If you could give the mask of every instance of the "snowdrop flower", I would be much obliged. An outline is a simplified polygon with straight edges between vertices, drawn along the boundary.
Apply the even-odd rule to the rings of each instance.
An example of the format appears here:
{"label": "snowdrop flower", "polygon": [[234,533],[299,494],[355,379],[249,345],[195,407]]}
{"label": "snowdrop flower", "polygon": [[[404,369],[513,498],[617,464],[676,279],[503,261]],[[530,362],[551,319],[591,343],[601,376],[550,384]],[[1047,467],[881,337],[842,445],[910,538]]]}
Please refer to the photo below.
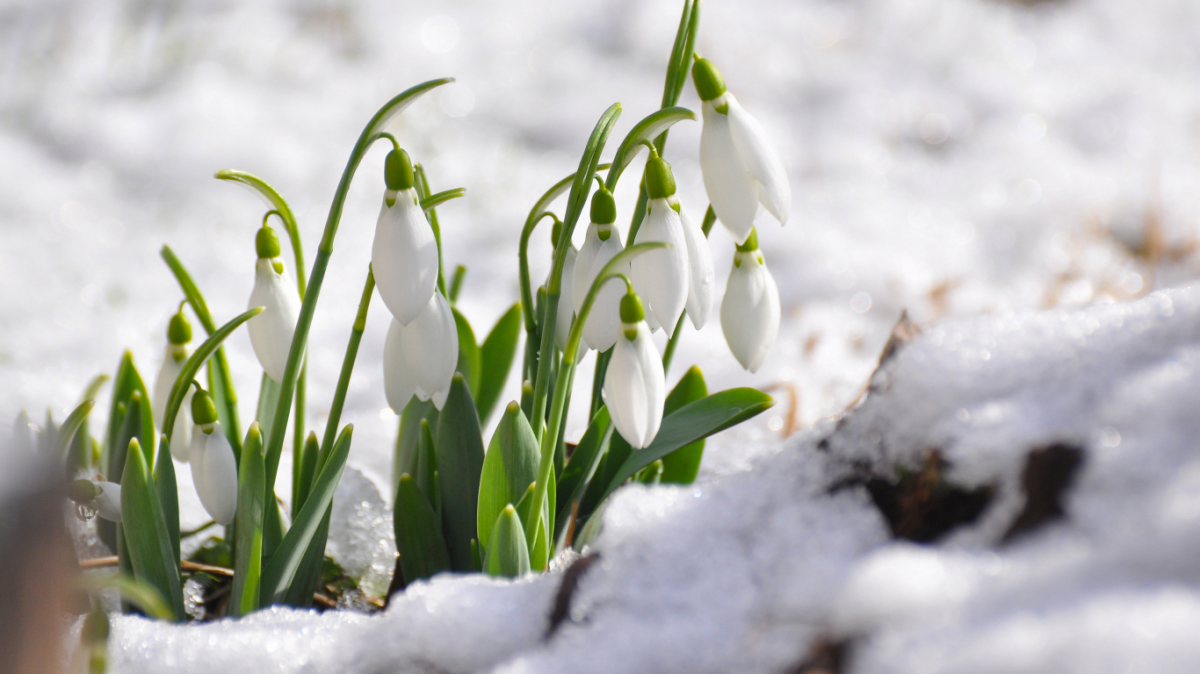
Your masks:
{"label": "snowdrop flower", "polygon": [[649,314],[670,336],[687,304],[690,274],[687,244],[680,215],[667,200],[675,194],[675,182],[668,163],[651,148],[651,156],[646,165],[646,182],[648,195],[647,214],[637,234],[637,243],[656,242],[666,243],[671,247],[649,251],[631,261],[631,275],[634,286],[645,299]]}
{"label": "snowdrop flower", "polygon": [[217,419],[217,411],[209,394],[193,382],[196,387],[191,406],[194,424],[190,454],[191,466],[195,487],[204,508],[215,521],[226,526],[232,523],[237,505],[237,467],[232,448]]}
{"label": "snowdrop flower", "polygon": [[[162,429],[168,399],[172,388],[188,356],[187,344],[192,339],[192,329],[182,310],[185,304],[181,303],[179,311],[170,320],[167,333],[168,342],[164,359],[154,383],[152,402],[152,411],[156,427]],[[191,433],[191,419],[187,413],[177,415],[169,443],[171,453],[175,460],[186,463],[188,459],[188,451]],[[186,392],[181,409],[187,411],[192,395],[191,382],[185,382]]]}
{"label": "snowdrop flower", "polygon": [[401,325],[407,325],[416,320],[428,304],[435,293],[439,271],[438,247],[432,229],[420,205],[414,185],[413,169],[408,154],[402,150],[394,150],[387,155],[385,170],[387,189],[375,232],[371,262],[378,291],[388,309]]}
{"label": "snowdrop flower", "polygon": [[782,224],[786,222],[791,208],[791,192],[783,165],[759,122],[743,109],[733,95],[727,91],[723,78],[711,61],[697,56],[692,70],[693,80],[702,103],[703,126],[700,147],[700,159],[704,185],[714,212],[740,245],[749,236],[759,202]]}
{"label": "snowdrop flower", "polygon": [[385,394],[389,404],[397,414],[401,413],[414,394],[423,401],[432,399],[436,408],[441,409],[448,395],[458,359],[457,328],[450,305],[440,292],[435,292],[422,312],[407,326],[401,324],[398,319],[393,319],[386,338],[384,353],[384,372]]}
{"label": "snowdrop flower", "polygon": [[752,229],[744,244],[737,246],[721,309],[721,325],[732,354],[747,371],[757,372],[777,337],[780,323],[780,302],[776,283],[767,269],[762,254],[758,249],[756,232]]}
{"label": "snowdrop flower", "polygon": [[[560,298],[556,314],[555,341],[560,351],[565,351],[573,318],[576,313],[573,309],[573,280],[577,263],[578,253],[572,242],[568,242],[568,247],[565,258],[560,287]],[[552,241],[556,250],[561,233],[561,222],[556,221],[552,231]],[[577,362],[585,353],[585,349],[579,349]],[[546,281],[546,288],[550,283],[549,276]]]}
{"label": "snowdrop flower", "polygon": [[620,305],[621,333],[616,343],[608,368],[603,388],[603,395],[615,427],[634,449],[648,447],[656,435],[661,424],[665,399],[665,380],[661,359],[653,344],[650,331],[644,320],[646,315],[639,297],[630,291],[622,299]]}
{"label": "snowdrop flower", "polygon": [[283,263],[278,258],[281,250],[278,238],[273,229],[264,225],[256,236],[257,257],[255,283],[247,308],[264,307],[263,311],[248,321],[247,326],[254,351],[263,369],[270,378],[279,384],[283,381],[295,327],[299,316],[301,304],[297,288],[285,275]]}
{"label": "snowdrop flower", "polygon": [[703,231],[689,219],[676,200],[672,199],[671,204],[679,213],[686,246],[689,267],[687,300],[686,307],[687,314],[694,327],[699,330],[706,324],[711,314],[716,292],[715,275],[711,254]]}
{"label": "snowdrop flower", "polygon": [[102,518],[112,522],[121,522],[121,486],[116,483],[104,481],[94,481],[86,479],[72,481],[67,487],[67,494],[70,499],[91,510]]}
{"label": "snowdrop flower", "polygon": [[[595,280],[606,265],[624,249],[619,232],[614,225],[616,214],[615,200],[610,192],[602,186],[593,196],[591,207],[591,222],[587,229],[584,243],[575,261],[571,297],[575,312],[578,315]],[[619,329],[619,307],[623,294],[619,283],[607,283],[597,294],[582,330],[583,342],[589,347],[603,352],[615,346]]]}

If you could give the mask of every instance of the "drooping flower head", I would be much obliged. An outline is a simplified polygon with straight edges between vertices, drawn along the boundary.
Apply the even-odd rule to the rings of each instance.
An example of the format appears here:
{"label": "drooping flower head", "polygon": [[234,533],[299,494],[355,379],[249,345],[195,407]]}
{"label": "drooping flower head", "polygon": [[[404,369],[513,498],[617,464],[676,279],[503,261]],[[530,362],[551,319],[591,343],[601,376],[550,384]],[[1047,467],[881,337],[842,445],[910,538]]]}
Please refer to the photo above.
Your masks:
{"label": "drooping flower head", "polygon": [[[614,225],[616,217],[616,206],[612,193],[603,186],[593,195],[590,214],[591,221],[587,229],[584,243],[575,261],[571,297],[576,315],[581,311],[589,291],[596,278],[610,261],[624,250],[620,234]],[[620,284],[608,283],[599,291],[582,329],[583,341],[588,347],[602,351],[612,348],[617,339],[619,327],[619,305],[623,295]]]}
{"label": "drooping flower head", "polygon": [[121,499],[121,484],[105,481],[94,481],[86,479],[73,480],[67,487],[67,495],[73,501],[92,510],[103,519],[113,522],[122,522]]}
{"label": "drooping flower head", "polygon": [[[152,411],[156,427],[161,430],[168,400],[171,390],[188,357],[187,344],[192,340],[192,327],[183,313],[184,302],[180,304],[179,310],[170,320],[167,332],[168,341],[163,361],[155,380],[152,401]],[[178,461],[187,462],[191,431],[191,420],[188,414],[179,414],[176,418],[169,442],[171,454]],[[189,382],[184,382],[188,389],[181,404],[186,411],[193,393]]]}
{"label": "drooping flower head", "polygon": [[191,405],[194,426],[190,454],[190,459],[194,484],[202,504],[213,520],[223,525],[228,525],[233,522],[237,504],[237,467],[232,448],[219,423],[215,406],[209,394],[193,381],[196,388]]}
{"label": "drooping flower head", "polygon": [[760,123],[742,108],[734,96],[728,92],[723,78],[711,61],[697,56],[692,68],[693,80],[702,103],[703,127],[700,148],[700,159],[704,185],[714,212],[740,245],[749,235],[760,202],[781,224],[786,222],[791,208],[791,191],[782,162]]}
{"label": "drooping flower head", "polygon": [[741,365],[750,372],[755,372],[761,366],[777,337],[780,323],[780,301],[776,283],[767,268],[762,253],[758,249],[757,233],[752,229],[745,242],[737,247],[721,309],[721,325],[730,350]]}
{"label": "drooping flower head", "polygon": [[650,331],[644,320],[646,314],[639,296],[631,292],[623,297],[620,304],[621,331],[608,366],[603,391],[605,401],[616,429],[633,448],[640,449],[649,446],[657,434],[661,424],[665,399],[665,380],[662,362],[652,341]]}
{"label": "drooping flower head", "polygon": [[636,236],[636,243],[659,242],[666,243],[669,247],[650,251],[634,259],[631,264],[631,277],[635,287],[644,299],[649,313],[670,336],[687,304],[690,272],[688,258],[688,247],[679,213],[668,200],[675,195],[676,187],[670,165],[651,147],[651,156],[646,165],[645,175],[648,197],[646,216]]}
{"label": "drooping flower head", "polygon": [[437,285],[439,264],[437,244],[431,227],[422,209],[415,189],[412,163],[405,150],[393,150],[387,156],[385,167],[385,180],[387,186],[374,237],[371,262],[378,291],[388,309],[401,325],[407,325],[416,319],[430,301]]}
{"label": "drooping flower head", "polygon": [[389,405],[398,415],[414,396],[423,401],[431,400],[439,411],[448,396],[458,359],[457,329],[452,309],[441,292],[434,292],[423,311],[407,327],[394,318],[389,328],[384,347],[384,374],[385,392]]}
{"label": "drooping flower head", "polygon": [[256,248],[258,259],[256,265],[255,284],[248,303],[248,308],[263,307],[263,312],[247,321],[247,328],[256,356],[267,376],[279,384],[283,381],[292,340],[299,315],[301,303],[296,285],[285,275],[284,263],[279,259],[281,249],[277,234],[265,223],[256,236]]}

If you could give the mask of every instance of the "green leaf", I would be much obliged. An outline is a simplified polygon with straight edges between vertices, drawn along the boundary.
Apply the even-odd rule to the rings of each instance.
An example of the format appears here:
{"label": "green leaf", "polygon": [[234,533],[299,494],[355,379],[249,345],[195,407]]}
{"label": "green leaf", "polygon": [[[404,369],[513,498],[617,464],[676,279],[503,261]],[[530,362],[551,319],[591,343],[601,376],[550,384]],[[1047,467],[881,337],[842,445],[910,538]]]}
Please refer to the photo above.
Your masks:
{"label": "green leaf", "polygon": [[633,478],[634,481],[650,485],[656,484],[660,483],[663,471],[663,463],[661,459],[652,463],[637,473]]}
{"label": "green leaf", "polygon": [[[703,439],[673,451],[663,458],[663,470],[660,478],[663,483],[688,484],[694,482],[702,459],[705,441]],[[664,416],[668,416],[685,405],[701,400],[708,395],[706,384],[699,366],[693,366],[687,371],[667,397],[664,407]]]}
{"label": "green leaf", "polygon": [[234,531],[236,536],[234,571],[230,608],[230,614],[234,616],[245,615],[259,608],[259,585],[262,568],[262,548],[263,520],[265,509],[265,466],[261,426],[256,422],[251,425],[244,443],[238,476],[238,497]]}
{"label": "green leaf", "polygon": [[291,585],[286,590],[280,603],[299,608],[310,608],[313,602],[313,596],[319,584],[323,571],[326,558],[324,554],[327,543],[332,511],[332,505],[326,511],[301,561]]}
{"label": "green leaf", "polygon": [[436,450],[431,427],[428,420],[422,420],[420,426],[421,432],[415,469],[416,483],[440,520],[442,512],[440,494],[438,484],[438,475],[436,459]]}
{"label": "green leaf", "polygon": [[393,493],[398,484],[399,476],[405,473],[416,475],[416,459],[420,438],[421,420],[427,420],[432,427],[436,428],[439,412],[431,401],[421,401],[414,396],[408,403],[401,414],[393,464]]}
{"label": "green leaf", "polygon": [[149,396],[145,386],[134,364],[131,352],[127,351],[123,355],[114,381],[106,444],[106,456],[104,462],[104,474],[106,478],[114,481],[122,475],[130,435],[126,436],[122,442],[120,437],[132,394],[136,391],[141,395],[139,430],[136,434],[144,443],[148,438],[152,444],[154,437],[153,417],[149,410]]}
{"label": "green leaf", "polygon": [[312,483],[316,476],[317,463],[320,447],[315,431],[311,431],[305,442],[302,453],[300,467],[296,474],[297,483],[296,498],[293,504],[293,518],[297,515],[307,499],[312,487]]}
{"label": "green leaf", "polygon": [[679,121],[696,119],[695,113],[683,107],[670,107],[653,112],[637,123],[630,131],[620,145],[615,155],[605,184],[610,191],[614,189],[621,174],[626,167],[644,146],[641,141],[651,141]]}
{"label": "green leaf", "polygon": [[684,406],[665,418],[656,437],[648,447],[631,453],[615,472],[604,494],[606,498],[626,480],[642,469],[673,451],[756,416],[772,406],[775,400],[754,388],[736,388],[719,392]]}
{"label": "green leaf", "polygon": [[176,474],[167,439],[163,437],[159,444],[158,455],[153,472],[154,480],[168,535],[169,544],[178,567],[181,559],[180,543],[181,539],[178,494]]}
{"label": "green leaf", "polygon": [[[306,551],[316,539],[317,531],[332,502],[335,490],[344,469],[350,449],[353,426],[348,424],[339,436],[329,460],[314,483],[313,488],[303,507],[272,556],[262,575],[261,588],[262,605],[277,603],[292,583]],[[324,541],[318,541],[324,550]]]}
{"label": "green leaf", "polygon": [[460,374],[455,374],[452,382],[451,389],[438,419],[436,439],[437,464],[442,502],[443,527],[453,569],[457,571],[469,571],[473,568],[469,542],[476,537],[479,487],[484,457],[484,451],[477,413],[468,388]]}
{"label": "green leaf", "polygon": [[518,301],[498,321],[487,336],[481,348],[481,377],[476,398],[481,423],[485,425],[499,401],[517,351],[521,325],[521,305]]}
{"label": "green leaf", "polygon": [[87,399],[74,409],[60,427],[56,440],[55,456],[63,457],[71,441],[96,403],[93,399]]}
{"label": "green leaf", "polygon": [[440,519],[410,474],[403,474],[400,479],[395,501],[394,524],[396,543],[405,580],[410,583],[419,579],[429,578],[450,568],[449,554],[443,535]]}
{"label": "green leaf", "polygon": [[102,574],[79,575],[77,582],[86,590],[95,591],[114,588],[119,591],[122,601],[136,604],[146,616],[162,621],[173,621],[175,616],[170,606],[154,587],[145,582],[123,574],[110,575]]}
{"label": "green leaf", "polygon": [[474,397],[478,394],[482,370],[480,349],[477,344],[474,333],[466,318],[456,309],[452,308],[453,315],[456,325],[459,346],[456,370],[462,374]]}
{"label": "green leaf", "polygon": [[515,578],[530,572],[531,568],[527,544],[521,521],[513,506],[509,504],[502,511],[495,524],[490,536],[492,544],[487,550],[484,565],[485,570],[490,576]]}
{"label": "green leaf", "polygon": [[[128,401],[128,406],[117,435],[117,446],[130,447],[130,440],[137,439],[140,448],[152,444],[152,438],[148,444],[143,434],[146,430],[145,422],[148,406],[140,391],[134,390]],[[123,475],[125,466],[128,460],[126,451],[121,452],[114,452],[112,458],[112,475]],[[151,459],[143,454],[143,458],[149,466]]]}
{"label": "green leaf", "polygon": [[494,433],[484,459],[479,489],[477,530],[479,542],[485,551],[488,547],[491,533],[497,518],[507,505],[519,501],[526,489],[536,481],[539,455],[539,445],[531,427],[517,403],[513,402],[508,405],[502,418]]}
{"label": "green leaf", "polygon": [[[230,442],[236,456],[240,456],[241,438],[236,392],[226,357],[223,348],[217,348],[209,372],[210,382],[210,392],[213,396],[221,426]],[[159,253],[175,277],[202,326],[210,337],[216,332],[216,327],[203,296],[189,273],[169,246],[164,246]]]}
{"label": "green leaf", "polygon": [[602,406],[593,418],[591,423],[568,461],[558,482],[558,494],[555,539],[559,537],[570,518],[572,505],[582,501],[586,487],[593,478],[602,457],[607,450],[613,431],[607,408]]}
{"label": "green leaf", "polygon": [[136,578],[143,580],[152,586],[170,603],[176,620],[181,622],[185,617],[182,601],[182,586],[179,569],[175,562],[156,490],[150,486],[148,468],[141,448],[135,439],[130,441],[121,484],[122,527],[125,535],[125,541]]}
{"label": "green leaf", "polygon": [[263,198],[271,208],[279,213],[280,220],[283,222],[293,249],[299,293],[302,299],[306,289],[306,272],[301,240],[295,217],[288,204],[276,190],[262,179],[245,171],[233,170],[220,170],[213,177],[242,185]]}
{"label": "green leaf", "polygon": [[263,436],[265,447],[266,434],[272,427],[272,425],[281,386],[263,372],[255,419],[260,427],[260,432]]}
{"label": "green leaf", "polygon": [[[197,348],[185,362],[171,390],[168,400],[167,407],[164,411],[162,433],[169,438],[173,430],[174,422],[178,415],[188,388],[201,367],[213,353],[217,351],[223,341],[245,322],[262,311],[262,307],[255,307],[239,315],[212,333],[210,337]],[[231,443],[237,456],[240,460],[241,438],[237,438],[236,444]]]}

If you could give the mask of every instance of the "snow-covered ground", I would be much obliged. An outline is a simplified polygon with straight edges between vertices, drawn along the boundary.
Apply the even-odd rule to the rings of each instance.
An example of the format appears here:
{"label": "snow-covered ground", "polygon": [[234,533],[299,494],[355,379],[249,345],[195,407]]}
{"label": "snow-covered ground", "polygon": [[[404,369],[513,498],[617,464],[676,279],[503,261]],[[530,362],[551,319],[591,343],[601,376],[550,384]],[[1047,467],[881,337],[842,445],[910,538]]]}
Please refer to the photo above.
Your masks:
{"label": "snow-covered ground", "polygon": [[[1192,249],[1200,213],[1200,6],[1187,0],[1080,0],[1024,5],[992,0],[708,1],[698,49],[720,66],[732,90],[778,140],[796,203],[786,228],[762,216],[759,235],[784,299],[784,324],[775,349],[757,376],[739,370],[715,325],[685,333],[673,375],[700,361],[712,386],[792,384],[804,430],[783,443],[789,396],[763,418],[711,441],[700,484],[686,489],[629,489],[614,502],[598,546],[603,560],[582,578],[571,623],[541,641],[557,574],[511,583],[445,577],[411,590],[382,617],[271,610],[242,621],[175,629],[127,618],[115,624],[116,671],[344,671],[782,671],[803,661],[817,639],[846,646],[854,672],[1195,671],[1200,605],[1195,567],[1200,465],[1190,457],[1197,426],[1200,290],[1186,286],[1200,268]],[[461,303],[479,333],[517,298],[516,238],[528,207],[546,187],[572,170],[595,118],[614,100],[625,105],[617,136],[656,107],[679,7],[676,2],[108,2],[5,2],[0,15],[0,419],[50,405],[61,420],[87,381],[131,348],[146,378],[156,370],[167,320],[181,296],[156,251],[167,242],[191,269],[220,322],[244,308],[252,283],[252,238],[263,209],[257,200],[210,177],[219,168],[247,169],[273,182],[295,207],[310,258],[353,139],[379,103],[413,83],[452,74],[459,82],[411,108],[396,131],[439,189],[465,185],[470,197],[441,208],[447,262],[471,267]],[[376,149],[353,184],[310,343],[309,417],[319,426],[327,409],[365,271],[382,182],[383,149]],[[861,488],[829,490],[848,477],[918,466],[930,449],[949,461],[948,478],[965,488],[989,486],[995,495],[980,517],[931,548],[890,542],[888,528]],[[351,463],[380,485],[387,480],[396,421],[384,402],[380,366],[385,324],[375,303],[343,418],[357,425]],[[1063,498],[1066,520],[997,546],[1022,507],[1021,474],[1029,450],[1057,443],[1082,450],[1083,463]],[[706,205],[697,162],[699,125],[683,123],[668,144],[684,207],[698,219]],[[889,359],[862,403],[839,423],[824,421],[860,398],[901,308],[928,330]],[[246,336],[238,334],[228,348],[247,417],[259,374]],[[718,278],[729,269],[733,245],[719,228],[713,238]],[[549,243],[543,234],[532,246],[535,279],[548,268]],[[186,516],[202,519],[185,470],[180,473]],[[372,522],[351,512],[345,541],[362,540]],[[629,179],[616,194],[624,217],[635,196]],[[356,477],[373,513],[379,497]],[[690,84],[680,104],[699,106]],[[353,560],[365,571],[376,549]],[[1152,288],[1180,288],[1134,301]]]}

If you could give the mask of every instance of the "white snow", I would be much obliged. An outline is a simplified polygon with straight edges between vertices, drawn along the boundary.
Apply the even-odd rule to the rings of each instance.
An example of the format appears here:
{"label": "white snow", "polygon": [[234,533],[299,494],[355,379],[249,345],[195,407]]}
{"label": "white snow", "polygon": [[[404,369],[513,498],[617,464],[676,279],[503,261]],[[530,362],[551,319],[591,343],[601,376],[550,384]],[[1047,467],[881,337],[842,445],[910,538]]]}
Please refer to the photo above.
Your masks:
{"label": "white snow", "polygon": [[[1195,279],[1200,143],[1200,5],[1186,0],[1076,0],[1023,6],[995,0],[708,1],[698,48],[721,68],[732,91],[778,141],[797,204],[786,228],[761,215],[758,234],[784,303],[782,336],[757,376],[738,369],[716,324],[685,332],[671,375],[702,362],[711,388],[788,383],[798,391],[801,432],[780,443],[789,398],[758,420],[711,440],[699,484],[686,488],[627,488],[613,500],[596,547],[603,559],[582,578],[569,622],[548,643],[541,640],[559,574],[512,583],[447,576],[413,587],[381,616],[272,609],[242,620],[176,628],[127,617],[114,621],[114,672],[657,671],[782,671],[802,661],[817,638],[850,640],[850,672],[1190,672],[1198,669],[1200,514],[1200,416],[1200,291]],[[217,168],[246,168],[276,185],[297,210],[310,264],[336,182],[360,127],[383,100],[413,83],[450,74],[460,81],[407,111],[396,132],[439,189],[465,185],[469,198],[441,207],[447,264],[471,267],[460,305],[481,335],[517,297],[516,239],[527,208],[545,188],[571,171],[596,116],[615,99],[626,105],[615,139],[656,106],[679,5],[674,0],[433,4],[376,0],[348,3],[56,2],[7,2],[0,15],[0,419],[49,405],[62,420],[87,381],[131,347],[145,378],[153,374],[180,293],[156,253],[167,242],[192,270],[219,322],[238,314],[249,294],[261,203],[210,178]],[[387,484],[396,422],[384,401],[380,365],[386,320],[375,302],[342,421],[356,423],[355,443],[330,550],[371,587],[386,586],[391,524],[375,484]],[[887,526],[861,489],[828,490],[864,465],[884,474],[936,447],[959,485],[995,485],[998,496],[980,520],[931,547],[890,541]],[[368,261],[384,151],[372,151],[352,188],[309,345],[309,426],[323,425]],[[1028,450],[1057,441],[1082,446],[1085,461],[1064,501],[1067,518],[1007,545],[996,544],[1022,505],[1019,477]],[[695,218],[705,205],[697,159],[698,123],[676,127],[667,148],[684,205]],[[241,332],[228,343],[245,419],[252,412],[260,370]],[[902,307],[926,329],[872,377],[879,353]],[[718,278],[726,278],[734,247],[719,227],[712,238]],[[186,471],[179,471],[186,528],[203,521]],[[540,229],[531,248],[533,279],[544,278],[551,246]],[[635,197],[631,178],[616,191],[622,223]],[[581,366],[576,413],[591,382],[589,358]],[[839,422],[833,420],[870,385],[873,390]],[[586,421],[573,414],[566,432],[578,438]],[[680,104],[699,108],[690,84]]]}

